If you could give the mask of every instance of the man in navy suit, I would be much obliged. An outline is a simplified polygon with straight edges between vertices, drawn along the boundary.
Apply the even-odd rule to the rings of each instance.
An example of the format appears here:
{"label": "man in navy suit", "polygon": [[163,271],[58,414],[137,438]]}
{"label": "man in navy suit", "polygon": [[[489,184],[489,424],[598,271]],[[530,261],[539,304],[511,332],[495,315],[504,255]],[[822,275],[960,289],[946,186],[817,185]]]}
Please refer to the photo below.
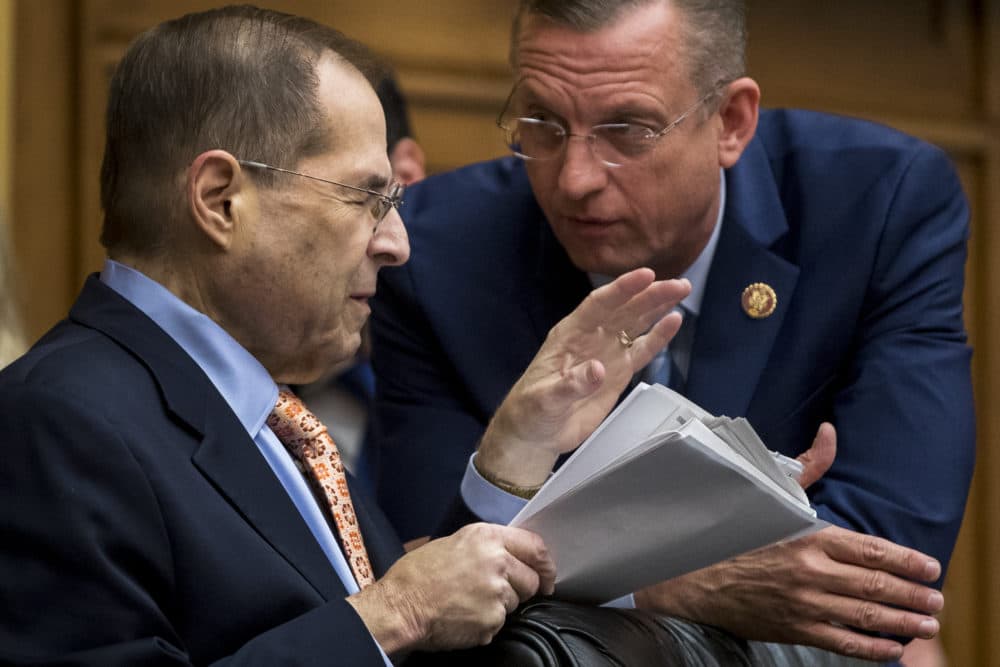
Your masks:
{"label": "man in navy suit", "polygon": [[[687,327],[659,361],[671,384],[712,413],[747,417],[770,447],[796,457],[814,442],[836,442],[837,458],[827,475],[810,489],[811,502],[834,527],[636,593],[637,605],[726,628],[739,636],[807,644],[881,660],[898,659],[901,645],[860,631],[927,637],[937,633],[941,594],[911,585],[886,540],[918,549],[947,564],[962,517],[974,459],[974,416],[961,298],[969,211],[954,171],[941,150],[873,124],[799,111],[759,112],[760,88],[744,74],[743,2],[646,1],[620,2],[523,0],[514,29],[511,54],[517,82],[498,121],[516,155],[429,179],[412,190],[403,211],[414,251],[410,265],[383,272],[373,322],[383,489],[380,500],[405,540],[427,534],[448,506],[448,493],[459,487],[473,496],[474,466],[496,460],[485,444],[468,464],[501,401],[532,359],[553,323],[575,307],[592,287],[642,265],[661,278],[688,277],[693,290],[682,304]],[[519,461],[508,461],[503,481],[520,488],[544,482],[544,465],[527,474]],[[643,378],[668,381],[649,368]],[[938,579],[933,567],[920,579]]]}
{"label": "man in navy suit", "polygon": [[[554,565],[537,534],[479,522],[407,554],[376,506],[347,478],[357,524],[376,580],[369,584],[367,568],[356,580],[341,547],[327,496],[310,483],[268,424],[281,385],[306,383],[356,352],[380,267],[404,263],[410,248],[397,211],[401,190],[392,184],[382,113],[369,81],[378,74],[362,47],[311,21],[252,7],[234,7],[186,16],[151,29],[130,46],[112,79],[102,177],[103,233],[109,257],[99,276],[91,276],[67,318],[0,374],[0,663],[42,665],[386,665],[412,651],[456,648],[486,643],[521,600],[553,589]],[[651,271],[636,271],[605,287],[576,312],[545,354],[563,359],[589,340],[577,374],[587,378],[596,365],[606,380],[556,395],[537,381],[511,396],[511,408],[540,395],[557,405],[571,400],[575,420],[595,426],[630,378],[678,328],[675,320],[655,327],[627,354],[592,322],[633,328],[669,310],[688,292],[684,281],[655,281]],[[350,526],[353,514],[337,509]]]}

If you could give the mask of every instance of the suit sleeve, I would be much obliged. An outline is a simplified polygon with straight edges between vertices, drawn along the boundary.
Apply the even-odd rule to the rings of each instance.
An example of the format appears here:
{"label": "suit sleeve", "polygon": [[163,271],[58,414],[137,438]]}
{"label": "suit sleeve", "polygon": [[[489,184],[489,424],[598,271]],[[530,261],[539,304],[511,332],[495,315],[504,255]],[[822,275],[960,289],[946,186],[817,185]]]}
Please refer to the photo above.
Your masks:
{"label": "suit sleeve", "polygon": [[376,385],[375,418],[379,428],[377,444],[380,464],[377,482],[379,503],[404,541],[424,535],[439,534],[442,519],[450,530],[474,518],[458,497],[459,487],[468,461],[484,431],[489,418],[462,396],[459,388],[463,386],[417,302],[408,266],[381,271],[377,302],[373,308],[373,363],[378,380]]}
{"label": "suit sleeve", "polygon": [[889,204],[864,304],[854,335],[854,353],[833,404],[833,420],[838,432],[838,455],[833,468],[811,494],[821,516],[835,523],[920,549],[947,563],[959,529],[974,464],[975,436],[969,348],[963,323],[963,287],[969,212],[961,186],[947,158],[940,150],[921,144],[904,170]]}
{"label": "suit sleeve", "polygon": [[[0,664],[121,666],[142,665],[190,665],[198,661],[187,653],[179,627],[184,625],[185,610],[174,597],[172,544],[146,469],[117,433],[113,410],[105,417],[54,390],[6,382],[0,392],[0,446],[4,449],[0,466],[0,599]],[[341,639],[329,664],[384,666],[376,646],[349,604],[339,599],[270,629],[263,628],[232,655],[217,660],[217,665],[315,665],[319,656],[330,656],[329,638],[332,629]]]}

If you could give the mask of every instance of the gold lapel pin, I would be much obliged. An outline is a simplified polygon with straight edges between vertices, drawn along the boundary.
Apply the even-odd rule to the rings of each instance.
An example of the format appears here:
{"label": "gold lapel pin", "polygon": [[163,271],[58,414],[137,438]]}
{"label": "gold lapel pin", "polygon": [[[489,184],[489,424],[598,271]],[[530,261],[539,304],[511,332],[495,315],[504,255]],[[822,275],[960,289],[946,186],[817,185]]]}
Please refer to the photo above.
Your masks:
{"label": "gold lapel pin", "polygon": [[744,311],[748,316],[754,319],[761,319],[769,317],[775,311],[777,304],[777,296],[773,288],[767,284],[758,282],[751,284],[744,289],[741,296],[741,304]]}

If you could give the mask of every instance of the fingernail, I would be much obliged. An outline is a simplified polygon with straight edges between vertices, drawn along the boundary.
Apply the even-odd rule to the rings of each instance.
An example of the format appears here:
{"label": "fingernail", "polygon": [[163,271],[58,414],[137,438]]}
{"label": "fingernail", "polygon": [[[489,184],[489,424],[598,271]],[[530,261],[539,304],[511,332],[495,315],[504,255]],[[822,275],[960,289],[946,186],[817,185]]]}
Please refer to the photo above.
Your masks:
{"label": "fingernail", "polygon": [[938,621],[935,619],[926,619],[920,623],[918,630],[919,636],[926,638],[930,638],[936,635],[940,628]]}
{"label": "fingernail", "polygon": [[926,563],[924,576],[927,581],[936,581],[940,577],[941,571],[940,564],[936,561],[933,560]]}
{"label": "fingernail", "polygon": [[933,591],[929,594],[927,599],[928,611],[933,612],[938,612],[944,607],[944,597],[939,591]]}

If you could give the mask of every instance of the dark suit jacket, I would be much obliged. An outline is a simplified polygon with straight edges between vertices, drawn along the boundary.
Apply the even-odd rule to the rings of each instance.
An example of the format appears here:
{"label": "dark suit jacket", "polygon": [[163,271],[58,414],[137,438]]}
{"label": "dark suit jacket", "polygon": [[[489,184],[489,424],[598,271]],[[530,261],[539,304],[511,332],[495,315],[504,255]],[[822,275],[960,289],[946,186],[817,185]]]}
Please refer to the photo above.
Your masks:
{"label": "dark suit jacket", "polygon": [[[763,112],[757,134],[738,163],[726,173],[727,206],[695,333],[686,395],[712,413],[747,417],[769,446],[793,457],[809,446],[821,421],[832,420],[838,431],[838,456],[829,474],[809,492],[821,516],[839,524],[916,547],[947,562],[958,531],[973,467],[974,432],[969,359],[961,313],[969,212],[956,175],[942,151],[881,126],[807,112]],[[535,203],[522,163],[510,157],[431,178],[408,191],[404,213],[413,251],[407,266],[382,270],[373,324],[382,471],[380,501],[404,539],[428,532],[445,509],[488,419],[538,349],[550,327],[573,309],[590,289],[587,277],[570,263]],[[752,320],[741,309],[742,289],[756,281],[770,284],[777,293],[777,310],[767,319]]]}
{"label": "dark suit jacket", "polygon": [[[28,354],[0,374],[0,610],[0,664],[117,665],[384,665],[377,648],[359,617],[345,600],[346,590],[281,485],[236,416],[193,360],[145,315],[92,276],[67,319],[56,326]],[[380,575],[401,553],[400,543],[380,512],[354,493],[358,516],[375,571]]]}

